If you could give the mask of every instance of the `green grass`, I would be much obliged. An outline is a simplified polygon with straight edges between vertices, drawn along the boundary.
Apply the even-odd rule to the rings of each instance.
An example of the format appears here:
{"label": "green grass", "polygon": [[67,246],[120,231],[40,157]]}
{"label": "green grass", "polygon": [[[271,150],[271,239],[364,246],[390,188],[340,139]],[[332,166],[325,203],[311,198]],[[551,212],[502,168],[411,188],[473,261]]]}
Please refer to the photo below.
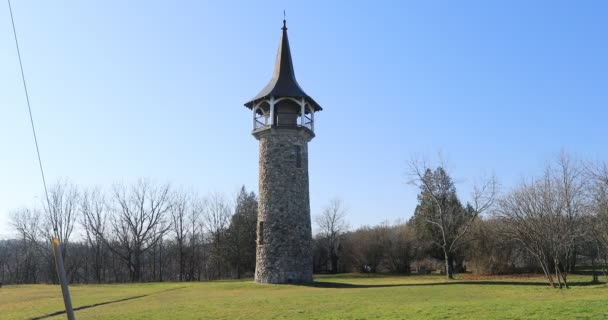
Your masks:
{"label": "green grass", "polygon": [[[164,283],[113,285],[77,285],[71,286],[74,307],[91,306],[75,312],[77,319],[300,319],[548,319],[608,319],[608,285],[589,285],[590,276],[571,276],[572,288],[568,290],[550,289],[541,278],[503,278],[476,280],[459,279],[446,283],[442,276],[373,276],[349,274],[334,276],[316,276],[316,286],[258,285],[250,281],[222,281],[199,283]],[[51,285],[21,285],[0,287],[0,319],[29,319],[43,316],[62,310],[63,304],[59,287]],[[66,319],[64,314],[44,319]]]}

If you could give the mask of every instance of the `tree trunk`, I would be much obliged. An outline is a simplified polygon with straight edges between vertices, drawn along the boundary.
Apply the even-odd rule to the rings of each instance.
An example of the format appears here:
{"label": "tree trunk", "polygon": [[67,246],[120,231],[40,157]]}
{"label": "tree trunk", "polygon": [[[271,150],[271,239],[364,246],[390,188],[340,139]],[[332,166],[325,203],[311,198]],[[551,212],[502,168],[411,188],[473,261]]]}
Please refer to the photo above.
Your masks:
{"label": "tree trunk", "polygon": [[592,283],[599,283],[599,280],[597,272],[596,274],[595,257],[592,257],[591,261],[592,267]]}
{"label": "tree trunk", "polygon": [[550,268],[546,259],[545,257],[541,258],[540,256],[536,256],[537,259],[539,263],[540,264],[544,274],[548,281],[550,286],[553,288],[555,286],[554,283],[553,278],[550,271]]}
{"label": "tree trunk", "polygon": [[[563,272],[561,267],[560,269],[560,264],[558,259],[554,259],[555,269],[556,276],[558,280],[560,289],[564,287],[568,289],[567,279],[566,277],[567,273],[565,270],[566,267],[563,267]],[[563,280],[563,285],[562,283]]]}
{"label": "tree trunk", "polygon": [[155,243],[152,249],[153,253],[152,262],[151,260],[152,266],[152,281],[156,281],[156,247],[157,245]]}
{"label": "tree trunk", "polygon": [[573,273],[575,272],[575,269],[577,261],[577,254],[575,249],[574,251],[570,256],[568,260],[567,258],[568,263],[568,267],[566,268],[564,268],[564,272]]}
{"label": "tree trunk", "polygon": [[452,267],[453,260],[452,256],[446,252],[444,252],[445,262],[446,276],[448,280],[452,280],[453,278],[453,265]]}
{"label": "tree trunk", "polygon": [[608,281],[608,255],[605,255],[603,258],[601,272],[602,270],[603,275],[605,276],[607,281]]}
{"label": "tree trunk", "polygon": [[162,252],[163,248],[162,237],[161,240],[159,244],[159,281],[162,282],[163,282],[163,267]]}
{"label": "tree trunk", "polygon": [[561,278],[559,274],[559,268],[557,264],[556,262],[554,267],[555,269],[555,274],[558,281],[559,286],[560,290],[562,287],[562,283]]}
{"label": "tree trunk", "polygon": [[135,254],[135,260],[133,268],[133,277],[132,281],[135,282],[140,282],[141,280],[141,263],[140,254],[141,253],[137,252]]}
{"label": "tree trunk", "polygon": [[183,245],[182,241],[180,240],[178,244],[179,246],[179,280],[180,282],[184,280],[183,278],[185,271],[185,257]]}
{"label": "tree trunk", "polygon": [[332,270],[331,270],[334,274],[338,273],[338,255],[332,252],[331,255],[331,266]]}

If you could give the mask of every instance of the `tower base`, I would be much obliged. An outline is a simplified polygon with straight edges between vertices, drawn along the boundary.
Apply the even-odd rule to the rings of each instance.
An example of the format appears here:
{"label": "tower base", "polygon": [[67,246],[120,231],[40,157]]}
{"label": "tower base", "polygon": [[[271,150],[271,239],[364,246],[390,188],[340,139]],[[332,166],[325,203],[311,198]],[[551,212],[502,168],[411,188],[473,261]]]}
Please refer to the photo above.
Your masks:
{"label": "tower base", "polygon": [[313,264],[311,223],[309,197],[308,164],[308,142],[313,136],[309,129],[300,127],[290,127],[288,128],[270,128],[254,132],[254,136],[260,141],[259,176],[259,193],[255,280],[259,283],[285,284],[313,283]]}
{"label": "tower base", "polygon": [[256,273],[255,281],[258,283],[277,284],[308,284],[313,283],[313,277],[312,273],[308,272],[268,272],[260,274]]}

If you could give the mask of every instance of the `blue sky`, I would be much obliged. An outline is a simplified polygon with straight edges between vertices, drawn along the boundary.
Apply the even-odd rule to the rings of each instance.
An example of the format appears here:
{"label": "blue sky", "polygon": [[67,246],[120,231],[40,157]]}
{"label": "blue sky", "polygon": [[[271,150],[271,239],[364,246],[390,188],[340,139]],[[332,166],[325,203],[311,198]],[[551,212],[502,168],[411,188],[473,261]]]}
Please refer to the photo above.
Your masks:
{"label": "blue sky", "polygon": [[[270,79],[279,39],[283,8],[287,10],[288,29],[298,83],[325,108],[315,117],[317,137],[309,144],[311,207],[315,215],[331,197],[341,197],[349,207],[348,218],[352,227],[409,218],[415,206],[417,189],[406,184],[406,163],[415,154],[432,158],[440,151],[445,154],[464,200],[474,178],[494,172],[505,189],[527,176],[538,173],[546,161],[563,149],[586,159],[608,159],[606,136],[608,72],[608,3],[601,1],[435,1],[355,2],[329,3],[325,1],[216,1],[12,1],[36,125],[48,180],[69,179],[77,185],[110,187],[114,182],[132,182],[141,176],[206,193],[212,191],[235,193],[242,184],[257,191],[257,142],[251,135],[251,114],[242,104],[254,96]],[[40,203],[42,191],[7,6],[1,4],[0,17],[0,236],[9,234],[8,211]]]}

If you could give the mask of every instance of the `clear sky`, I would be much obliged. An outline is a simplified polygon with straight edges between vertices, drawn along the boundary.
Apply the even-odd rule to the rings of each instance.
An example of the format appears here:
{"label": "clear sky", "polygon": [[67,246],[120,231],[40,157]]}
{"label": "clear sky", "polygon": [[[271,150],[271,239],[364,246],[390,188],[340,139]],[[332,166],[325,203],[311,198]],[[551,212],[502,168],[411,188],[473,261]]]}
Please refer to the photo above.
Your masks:
{"label": "clear sky", "polygon": [[[309,144],[311,208],[316,215],[331,197],[341,197],[349,207],[348,216],[352,227],[409,218],[415,206],[417,189],[406,184],[406,161],[416,154],[433,158],[439,150],[446,156],[464,200],[474,177],[494,172],[505,188],[541,170],[544,163],[563,148],[587,159],[608,159],[607,137],[608,99],[608,4],[604,1],[379,1],[331,3],[324,1],[31,1],[12,0],[28,86],[48,181],[66,178],[79,185],[108,187],[117,182],[130,182],[142,177],[200,191],[236,192],[241,185],[257,191],[258,144],[251,134],[251,113],[242,105],[260,91],[270,78],[279,40],[283,8],[287,10],[289,36],[298,83],[325,109],[316,116],[316,138]],[[6,1],[0,4],[0,236],[9,234],[8,211],[40,203],[42,190]]]}

